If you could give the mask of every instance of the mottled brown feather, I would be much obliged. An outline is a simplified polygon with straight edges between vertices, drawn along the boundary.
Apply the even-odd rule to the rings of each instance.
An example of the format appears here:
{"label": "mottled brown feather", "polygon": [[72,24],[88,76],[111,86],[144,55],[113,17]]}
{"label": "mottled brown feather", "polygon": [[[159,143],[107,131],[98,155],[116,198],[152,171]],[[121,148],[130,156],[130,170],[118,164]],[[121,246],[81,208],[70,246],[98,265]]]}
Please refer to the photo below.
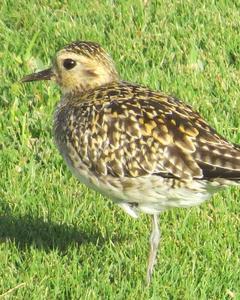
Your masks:
{"label": "mottled brown feather", "polygon": [[[60,108],[64,116],[65,125],[68,129],[67,134],[62,134],[63,138],[69,139],[80,157],[91,170],[99,175],[110,175],[118,177],[136,177],[151,174],[158,174],[162,176],[179,178],[183,180],[194,179],[212,179],[216,177],[239,178],[240,172],[240,152],[238,148],[228,142],[223,138],[201,118],[199,114],[193,111],[190,107],[179,100],[159,92],[152,92],[147,88],[125,82],[116,82],[99,87],[92,91],[81,94],[64,96],[68,104]],[[56,128],[57,134],[61,134],[62,128]]]}

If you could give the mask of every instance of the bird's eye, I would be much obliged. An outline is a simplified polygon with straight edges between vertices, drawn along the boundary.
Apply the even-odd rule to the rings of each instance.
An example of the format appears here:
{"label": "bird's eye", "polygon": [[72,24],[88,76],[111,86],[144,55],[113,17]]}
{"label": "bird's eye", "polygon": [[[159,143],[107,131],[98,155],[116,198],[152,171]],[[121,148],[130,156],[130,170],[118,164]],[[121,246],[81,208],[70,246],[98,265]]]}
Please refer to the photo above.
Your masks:
{"label": "bird's eye", "polygon": [[65,69],[69,70],[75,67],[76,65],[76,61],[75,61],[71,59],[66,59],[63,61],[63,65]]}

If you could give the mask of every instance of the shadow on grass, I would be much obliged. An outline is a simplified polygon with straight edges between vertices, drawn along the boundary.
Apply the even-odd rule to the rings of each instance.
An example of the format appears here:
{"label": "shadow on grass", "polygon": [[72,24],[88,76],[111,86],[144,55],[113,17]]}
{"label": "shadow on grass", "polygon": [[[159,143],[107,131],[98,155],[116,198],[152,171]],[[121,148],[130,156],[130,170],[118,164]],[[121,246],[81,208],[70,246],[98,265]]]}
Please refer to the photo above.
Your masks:
{"label": "shadow on grass", "polygon": [[92,243],[101,247],[106,242],[100,233],[96,232],[96,227],[94,232],[87,232],[78,228],[64,224],[57,224],[50,221],[45,221],[40,218],[34,218],[28,215],[21,217],[17,217],[9,215],[4,216],[0,216],[0,243],[7,241],[11,241],[15,243],[19,249],[24,249],[33,247],[50,251],[54,249],[58,250],[63,253],[71,246],[75,245],[79,246],[86,243]]}

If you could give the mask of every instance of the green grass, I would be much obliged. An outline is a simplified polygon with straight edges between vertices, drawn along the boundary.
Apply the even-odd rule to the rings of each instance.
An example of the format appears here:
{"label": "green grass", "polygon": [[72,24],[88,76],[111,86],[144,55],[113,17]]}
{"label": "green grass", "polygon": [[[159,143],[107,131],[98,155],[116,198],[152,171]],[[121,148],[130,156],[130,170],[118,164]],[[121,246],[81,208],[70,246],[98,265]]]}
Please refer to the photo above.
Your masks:
{"label": "green grass", "polygon": [[108,200],[77,182],[64,164],[53,143],[51,130],[52,124],[52,114],[60,96],[58,88],[52,84],[42,82],[23,86],[16,82],[24,75],[49,65],[52,57],[57,49],[73,40],[89,40],[98,41],[112,54],[122,78],[176,95],[192,105],[222,134],[235,143],[240,143],[240,112],[239,85],[240,81],[240,1],[150,1],[144,6],[142,1],[24,1],[2,0],[0,7],[0,179],[0,296],[9,291],[2,299],[195,299],[240,299],[240,206],[238,189],[227,189],[199,207],[186,210],[177,209],[163,213],[161,217],[162,243],[151,287],[146,288],[144,284],[150,222],[147,216],[135,220],[126,215]]}

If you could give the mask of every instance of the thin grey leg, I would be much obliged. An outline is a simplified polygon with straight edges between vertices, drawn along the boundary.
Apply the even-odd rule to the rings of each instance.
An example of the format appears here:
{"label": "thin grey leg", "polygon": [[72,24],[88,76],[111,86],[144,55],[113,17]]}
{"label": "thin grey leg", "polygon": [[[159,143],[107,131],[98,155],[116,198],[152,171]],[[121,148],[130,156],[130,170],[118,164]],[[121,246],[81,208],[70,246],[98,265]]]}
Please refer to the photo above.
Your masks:
{"label": "thin grey leg", "polygon": [[155,262],[156,264],[156,259],[157,251],[160,240],[160,236],[159,219],[159,214],[154,214],[152,217],[152,231],[150,237],[150,249],[148,261],[147,272],[147,278],[146,278],[148,286],[150,283],[154,267]]}

